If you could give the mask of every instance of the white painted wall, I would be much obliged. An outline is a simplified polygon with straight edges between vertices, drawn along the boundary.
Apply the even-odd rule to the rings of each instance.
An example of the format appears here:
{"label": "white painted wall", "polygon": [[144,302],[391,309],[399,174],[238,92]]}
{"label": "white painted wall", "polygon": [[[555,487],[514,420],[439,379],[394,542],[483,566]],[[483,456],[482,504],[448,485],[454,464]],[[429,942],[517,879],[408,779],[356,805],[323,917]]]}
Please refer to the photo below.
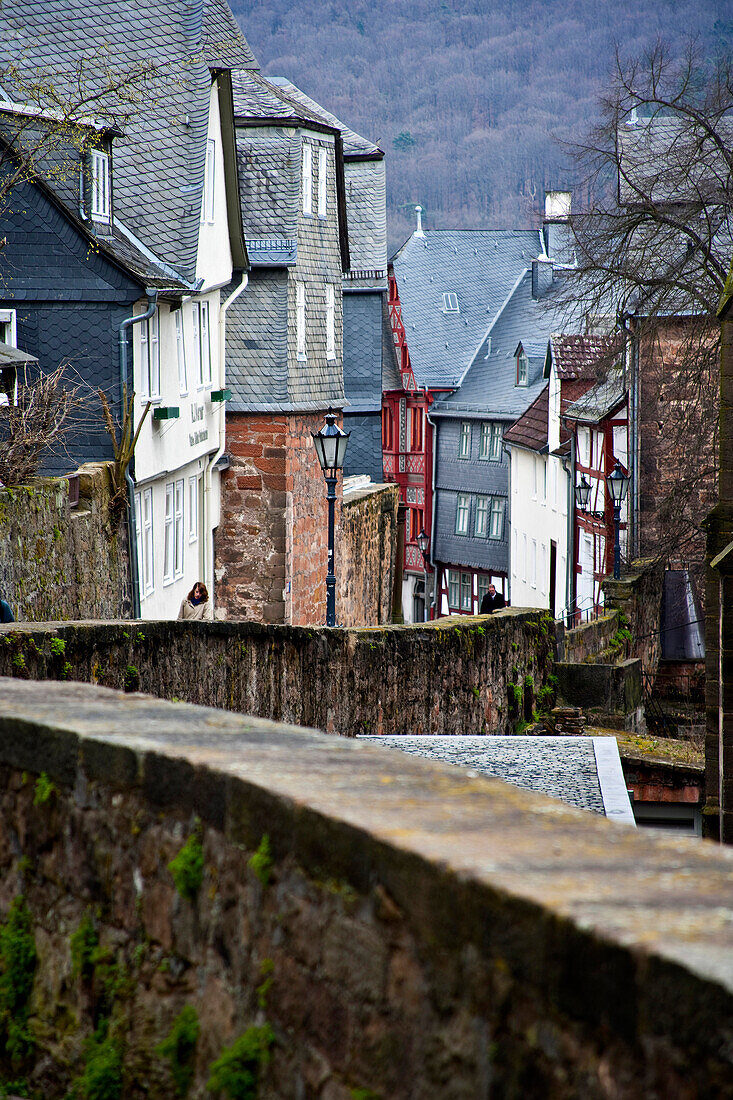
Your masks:
{"label": "white painted wall", "polygon": [[557,545],[557,563],[555,575],[555,613],[559,617],[566,603],[567,550],[567,475],[560,460],[550,455],[541,455],[517,446],[510,446],[511,521],[510,540],[510,589],[512,606],[550,608],[550,567],[551,541]]}
{"label": "white painted wall", "polygon": [[199,237],[196,268],[197,279],[204,279],[202,290],[223,285],[231,278],[232,264],[226,203],[223,149],[217,88],[215,80],[211,88],[207,142],[214,141],[214,159],[215,169],[213,183],[213,221],[209,216],[209,212],[206,208],[206,180],[201,206]]}

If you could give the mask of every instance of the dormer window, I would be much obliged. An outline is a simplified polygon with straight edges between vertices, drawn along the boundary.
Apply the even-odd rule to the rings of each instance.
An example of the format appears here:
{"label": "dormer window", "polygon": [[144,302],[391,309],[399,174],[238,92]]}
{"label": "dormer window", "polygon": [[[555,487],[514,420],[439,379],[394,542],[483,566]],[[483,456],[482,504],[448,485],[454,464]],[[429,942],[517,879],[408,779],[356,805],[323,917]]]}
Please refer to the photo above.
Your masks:
{"label": "dormer window", "polygon": [[108,154],[98,151],[93,151],[91,161],[92,188],[91,193],[91,217],[109,221],[110,215],[110,181],[109,158]]}
{"label": "dormer window", "polygon": [[519,386],[527,386],[529,373],[529,360],[521,345],[517,348],[516,359],[516,384]]}
{"label": "dormer window", "polygon": [[443,313],[460,313],[457,294],[453,292],[448,292],[443,294]]}

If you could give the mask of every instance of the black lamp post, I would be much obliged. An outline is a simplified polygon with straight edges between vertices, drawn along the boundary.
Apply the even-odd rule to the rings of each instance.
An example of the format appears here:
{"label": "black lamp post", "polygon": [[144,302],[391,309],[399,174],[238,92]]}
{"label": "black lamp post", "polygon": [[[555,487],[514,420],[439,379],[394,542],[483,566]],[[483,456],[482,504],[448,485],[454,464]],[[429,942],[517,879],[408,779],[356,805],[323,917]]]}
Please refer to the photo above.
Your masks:
{"label": "black lamp post", "polygon": [[575,487],[575,498],[576,504],[579,510],[585,512],[588,506],[591,488],[590,484],[586,479],[583,473],[580,481]]}
{"label": "black lamp post", "polygon": [[313,438],[319,460],[327,485],[328,517],[328,570],[326,582],[327,590],[327,602],[326,625],[331,627],[335,626],[335,583],[334,560],[334,541],[336,485],[338,471],[343,468],[345,453],[350,433],[342,431],[335,423],[336,415],[329,409],[324,427],[318,432],[311,433]]}
{"label": "black lamp post", "polygon": [[620,521],[621,505],[627,494],[630,482],[629,477],[624,473],[617,459],[613,472],[606,479],[613,505],[614,533],[614,566],[613,575],[615,580],[620,579]]}
{"label": "black lamp post", "polygon": [[423,559],[424,567],[424,621],[429,622],[428,589],[428,574],[429,558],[428,551],[430,540],[423,527],[417,537],[417,542]]}

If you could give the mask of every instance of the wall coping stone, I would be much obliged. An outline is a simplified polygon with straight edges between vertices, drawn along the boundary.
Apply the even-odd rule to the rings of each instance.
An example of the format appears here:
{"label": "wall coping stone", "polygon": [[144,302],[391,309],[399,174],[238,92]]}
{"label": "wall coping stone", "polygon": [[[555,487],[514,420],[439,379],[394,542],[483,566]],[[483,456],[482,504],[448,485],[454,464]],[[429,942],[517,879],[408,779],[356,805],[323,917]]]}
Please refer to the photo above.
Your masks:
{"label": "wall coping stone", "polygon": [[367,743],[226,712],[85,685],[0,679],[0,762],[15,768],[41,773],[82,792],[90,779],[121,790],[133,788],[157,809],[196,814],[236,843],[257,845],[265,823],[276,859],[292,854],[305,869],[344,879],[363,892],[379,880],[434,949],[456,951],[469,942],[504,960],[511,972],[564,1012],[633,1043],[647,1036],[666,1036],[680,1048],[709,1053],[720,1064],[730,1063],[733,1010],[733,851],[709,843],[650,836],[547,798],[457,768],[395,753]]}

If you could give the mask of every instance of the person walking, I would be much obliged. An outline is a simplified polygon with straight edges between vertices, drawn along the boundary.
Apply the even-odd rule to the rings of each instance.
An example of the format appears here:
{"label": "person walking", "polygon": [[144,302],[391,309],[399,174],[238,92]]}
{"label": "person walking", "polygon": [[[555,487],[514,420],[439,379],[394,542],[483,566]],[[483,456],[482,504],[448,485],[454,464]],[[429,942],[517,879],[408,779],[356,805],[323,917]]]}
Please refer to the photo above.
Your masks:
{"label": "person walking", "polygon": [[212,610],[206,585],[202,582],[196,582],[186,598],[182,601],[178,617],[179,620],[212,620]]}
{"label": "person walking", "polygon": [[503,594],[497,592],[494,584],[489,584],[488,591],[484,596],[481,603],[480,610],[480,614],[488,614],[500,609],[505,608],[506,602]]}
{"label": "person walking", "polygon": [[11,623],[16,621],[9,603],[0,596],[0,623]]}

